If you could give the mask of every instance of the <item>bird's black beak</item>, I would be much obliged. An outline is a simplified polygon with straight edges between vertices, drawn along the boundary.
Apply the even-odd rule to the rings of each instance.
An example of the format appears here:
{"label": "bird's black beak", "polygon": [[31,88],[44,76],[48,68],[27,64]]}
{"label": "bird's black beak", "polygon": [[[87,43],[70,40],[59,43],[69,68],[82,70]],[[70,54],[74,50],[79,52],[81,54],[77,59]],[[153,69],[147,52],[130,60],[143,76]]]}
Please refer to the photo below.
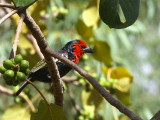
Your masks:
{"label": "bird's black beak", "polygon": [[87,47],[82,50],[86,53],[94,53],[94,50],[89,47]]}

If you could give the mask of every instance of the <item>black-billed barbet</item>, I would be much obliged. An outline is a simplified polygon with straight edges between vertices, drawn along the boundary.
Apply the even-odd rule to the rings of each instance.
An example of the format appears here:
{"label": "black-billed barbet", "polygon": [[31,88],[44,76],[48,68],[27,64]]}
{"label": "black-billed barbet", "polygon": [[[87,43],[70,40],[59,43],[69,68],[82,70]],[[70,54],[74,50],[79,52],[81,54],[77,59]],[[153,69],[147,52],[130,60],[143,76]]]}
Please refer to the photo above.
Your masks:
{"label": "black-billed barbet", "polygon": [[[85,54],[83,53],[93,53],[93,49],[92,49],[89,47],[87,45],[84,41],[80,40],[75,40],[68,42],[61,50],[56,50],[54,51],[62,56],[67,58],[73,62],[77,64],[82,56]],[[51,77],[48,70],[47,63],[46,64],[45,60],[42,60],[38,62],[35,67],[31,70],[27,79],[33,82],[34,81],[49,82],[47,83],[51,82]],[[68,73],[71,69],[71,67],[57,59],[55,59],[55,61],[57,65],[59,71],[60,77],[62,77]],[[20,88],[16,93],[16,95],[19,95],[20,93],[29,83],[27,82],[28,81],[24,82]]]}

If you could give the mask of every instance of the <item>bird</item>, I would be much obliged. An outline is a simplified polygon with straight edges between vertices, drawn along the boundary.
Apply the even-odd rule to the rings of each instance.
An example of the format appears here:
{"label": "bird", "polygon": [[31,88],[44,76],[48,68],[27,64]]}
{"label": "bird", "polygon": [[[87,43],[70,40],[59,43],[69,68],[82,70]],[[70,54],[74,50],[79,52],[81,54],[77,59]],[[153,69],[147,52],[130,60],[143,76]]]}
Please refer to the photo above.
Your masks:
{"label": "bird", "polygon": [[[81,57],[86,53],[94,53],[94,50],[88,46],[86,42],[82,40],[72,40],[70,41],[64,45],[64,47],[58,50],[55,50],[56,53],[64,57],[65,57],[76,64],[78,64]],[[45,59],[42,59],[32,68],[27,78],[27,80],[32,81],[30,82],[38,81],[47,83],[51,83],[52,82],[47,65],[47,62],[46,64]],[[55,59],[56,64],[60,75],[60,77],[62,77],[68,73],[72,68],[65,63],[64,63],[57,59]],[[25,81],[19,89],[15,94],[15,96],[18,96],[22,91],[29,83],[28,81]]]}

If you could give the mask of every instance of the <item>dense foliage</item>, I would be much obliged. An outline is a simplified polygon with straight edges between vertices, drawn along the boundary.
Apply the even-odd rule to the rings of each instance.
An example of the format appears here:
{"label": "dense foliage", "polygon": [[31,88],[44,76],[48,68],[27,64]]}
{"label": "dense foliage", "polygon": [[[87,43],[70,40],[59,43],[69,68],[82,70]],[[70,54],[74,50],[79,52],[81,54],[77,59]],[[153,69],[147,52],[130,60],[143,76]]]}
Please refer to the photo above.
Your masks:
{"label": "dense foliage", "polygon": [[[124,18],[125,14],[123,0],[120,0],[121,2],[120,6],[124,15],[119,16],[125,21],[118,21],[117,26],[110,22],[104,20],[109,20],[103,16],[105,9],[100,9],[100,17],[98,12],[99,4],[99,0],[46,0],[44,1],[37,1],[27,9],[28,11],[40,27],[46,37],[49,44],[52,49],[59,49],[68,41],[76,39],[84,39],[96,52],[92,55],[85,55],[79,65],[90,74],[115,97],[121,101],[125,105],[144,119],[149,119],[159,110],[160,102],[160,98],[157,94],[160,92],[159,85],[159,53],[159,19],[160,17],[158,13],[160,2],[157,0],[152,1],[150,0],[142,0],[141,3],[140,15],[138,19],[138,11],[134,12],[133,18]],[[62,117],[60,119],[76,120],[74,119],[85,120],[123,120],[128,119],[125,115],[121,113],[102,98],[83,77],[74,71],[71,71],[64,79],[64,110],[65,116],[62,110],[56,106],[52,104],[48,107],[39,94],[32,86],[28,86],[24,91],[25,95],[17,97],[9,96],[4,94],[0,94],[0,119],[5,120],[11,119],[14,120],[19,120],[24,119],[29,120],[31,112],[35,112],[33,108],[39,109],[37,113],[32,113],[31,120],[36,120],[36,117],[40,120],[42,117],[38,118],[41,114],[44,117],[52,118],[53,116],[48,116],[41,110],[43,109],[47,110],[45,112],[52,112],[58,115],[53,117]],[[9,19],[0,25],[0,62],[2,66],[4,59],[8,58],[12,46],[12,42],[15,36],[15,32],[19,16],[15,14]],[[22,32],[19,39],[17,54],[21,54],[23,58],[30,62],[30,69],[41,59],[31,41],[30,33],[26,26],[23,23]],[[36,82],[36,86],[40,89],[49,103],[54,103],[54,97],[49,84],[47,84]],[[16,92],[19,86],[13,87],[8,87],[2,77],[0,77],[0,84]],[[6,14],[4,9],[0,8],[0,18]],[[111,29],[104,23],[109,23],[109,26],[117,28],[127,27],[124,29]],[[22,7],[24,3],[19,2],[18,0],[13,0],[18,3]],[[32,103],[33,109],[28,103],[24,97]],[[29,0],[29,4],[35,1],[33,0]],[[137,0],[136,0],[135,5],[139,5]],[[74,81],[69,81],[70,79],[74,79]],[[103,8],[105,4],[101,4]],[[74,104],[79,107],[77,109]],[[55,108],[59,111],[54,111]],[[104,22],[100,19],[102,18]],[[130,27],[126,26],[131,25]]]}

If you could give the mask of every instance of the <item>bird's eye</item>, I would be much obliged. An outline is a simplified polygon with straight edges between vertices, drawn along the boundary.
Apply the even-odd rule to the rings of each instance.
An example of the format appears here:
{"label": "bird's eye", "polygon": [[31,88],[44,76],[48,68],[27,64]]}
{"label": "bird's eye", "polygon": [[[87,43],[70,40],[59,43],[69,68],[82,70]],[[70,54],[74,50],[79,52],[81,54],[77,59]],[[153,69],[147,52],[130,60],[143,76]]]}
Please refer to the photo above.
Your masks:
{"label": "bird's eye", "polygon": [[85,47],[81,45],[80,47],[82,48],[86,48]]}

